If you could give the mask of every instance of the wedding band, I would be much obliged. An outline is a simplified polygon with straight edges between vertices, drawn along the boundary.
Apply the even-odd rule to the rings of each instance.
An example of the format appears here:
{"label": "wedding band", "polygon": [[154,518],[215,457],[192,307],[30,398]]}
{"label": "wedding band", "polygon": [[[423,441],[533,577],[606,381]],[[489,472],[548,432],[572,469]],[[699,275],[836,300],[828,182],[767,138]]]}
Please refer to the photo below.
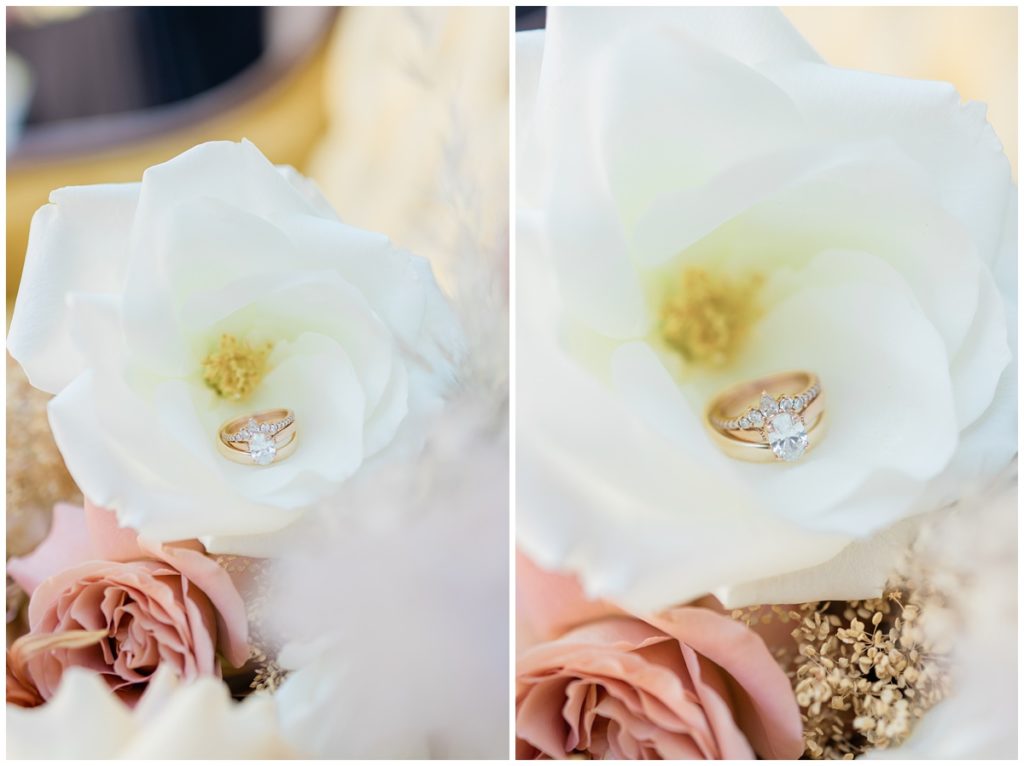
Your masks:
{"label": "wedding band", "polygon": [[283,461],[295,451],[297,444],[297,432],[294,413],[289,409],[282,408],[234,418],[223,423],[218,431],[217,445],[221,454],[228,459],[238,463],[264,466]]}
{"label": "wedding band", "polygon": [[797,371],[767,376],[732,387],[713,399],[705,411],[705,424],[713,441],[731,457],[752,462],[795,461],[819,443],[824,436],[826,423],[824,395],[819,377],[812,373]]}

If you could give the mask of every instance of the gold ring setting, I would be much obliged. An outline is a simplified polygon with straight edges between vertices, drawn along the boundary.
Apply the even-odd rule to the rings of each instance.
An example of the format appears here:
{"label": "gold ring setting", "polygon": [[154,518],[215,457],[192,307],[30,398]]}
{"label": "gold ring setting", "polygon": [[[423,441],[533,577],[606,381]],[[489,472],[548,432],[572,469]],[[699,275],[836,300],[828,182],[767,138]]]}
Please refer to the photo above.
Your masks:
{"label": "gold ring setting", "polygon": [[297,433],[294,413],[289,409],[282,408],[230,419],[220,426],[218,437],[218,449],[224,457],[237,463],[265,466],[287,459],[294,451],[297,445]]}
{"label": "gold ring setting", "polygon": [[825,432],[825,417],[824,396],[820,380],[815,374],[806,372],[787,372],[768,376],[732,387],[713,399],[705,412],[705,424],[713,440],[723,451],[735,458],[754,462],[797,461],[820,441]]}

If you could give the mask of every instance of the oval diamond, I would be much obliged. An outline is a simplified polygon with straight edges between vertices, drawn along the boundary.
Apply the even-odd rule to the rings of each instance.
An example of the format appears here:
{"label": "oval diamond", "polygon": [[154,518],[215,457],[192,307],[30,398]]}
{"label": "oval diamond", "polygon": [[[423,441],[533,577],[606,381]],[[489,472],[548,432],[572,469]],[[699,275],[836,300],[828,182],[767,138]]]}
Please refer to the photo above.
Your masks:
{"label": "oval diamond", "polygon": [[778,458],[787,462],[796,460],[803,455],[808,444],[808,437],[802,418],[790,412],[782,412],[770,418],[764,433],[773,452]]}
{"label": "oval diamond", "polygon": [[251,435],[248,441],[249,451],[250,456],[253,462],[258,465],[267,465],[273,462],[277,452],[277,446],[272,436],[257,432]]}

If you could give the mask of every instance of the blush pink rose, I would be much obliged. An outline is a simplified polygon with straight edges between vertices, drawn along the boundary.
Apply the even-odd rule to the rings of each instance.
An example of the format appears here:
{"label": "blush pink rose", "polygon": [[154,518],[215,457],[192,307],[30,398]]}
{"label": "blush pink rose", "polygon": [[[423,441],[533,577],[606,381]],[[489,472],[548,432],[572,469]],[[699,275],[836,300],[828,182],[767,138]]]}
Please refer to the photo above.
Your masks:
{"label": "blush pink rose", "polygon": [[[531,604],[522,619],[528,632],[540,641],[523,650],[518,660],[516,708],[517,758],[672,759],[796,759],[803,751],[801,718],[790,683],[762,639],[746,626],[710,608],[689,605],[640,619],[614,606],[586,600],[572,578],[548,574],[521,560],[516,569],[520,605]],[[575,616],[581,620],[573,628],[565,624]]]}
{"label": "blush pink rose", "polygon": [[29,594],[29,633],[15,641],[8,653],[8,701],[18,704],[46,701],[55,694],[65,667],[85,667],[103,675],[112,689],[129,702],[136,701],[159,666],[168,666],[183,680],[205,675],[221,676],[221,659],[238,668],[245,663],[249,652],[246,608],[229,575],[195,541],[160,545],[139,539],[133,530],[118,528],[114,513],[86,504],[86,508],[58,504],[49,536],[31,555],[10,560],[7,573]]}

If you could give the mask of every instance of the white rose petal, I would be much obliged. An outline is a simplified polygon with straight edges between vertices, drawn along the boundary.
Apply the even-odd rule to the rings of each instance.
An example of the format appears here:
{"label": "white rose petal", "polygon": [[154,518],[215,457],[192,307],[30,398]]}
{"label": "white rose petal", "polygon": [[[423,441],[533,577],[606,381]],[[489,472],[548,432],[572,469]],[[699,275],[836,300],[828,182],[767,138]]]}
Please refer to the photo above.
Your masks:
{"label": "white rose petal", "polygon": [[114,695],[98,674],[72,667],[64,674],[57,695],[45,705],[29,709],[7,704],[7,756],[16,759],[250,759],[288,758],[298,755],[280,734],[274,700],[268,695],[254,695],[239,703],[233,701],[221,679],[202,678],[183,686],[164,670],[157,673],[137,707],[132,709]]}

